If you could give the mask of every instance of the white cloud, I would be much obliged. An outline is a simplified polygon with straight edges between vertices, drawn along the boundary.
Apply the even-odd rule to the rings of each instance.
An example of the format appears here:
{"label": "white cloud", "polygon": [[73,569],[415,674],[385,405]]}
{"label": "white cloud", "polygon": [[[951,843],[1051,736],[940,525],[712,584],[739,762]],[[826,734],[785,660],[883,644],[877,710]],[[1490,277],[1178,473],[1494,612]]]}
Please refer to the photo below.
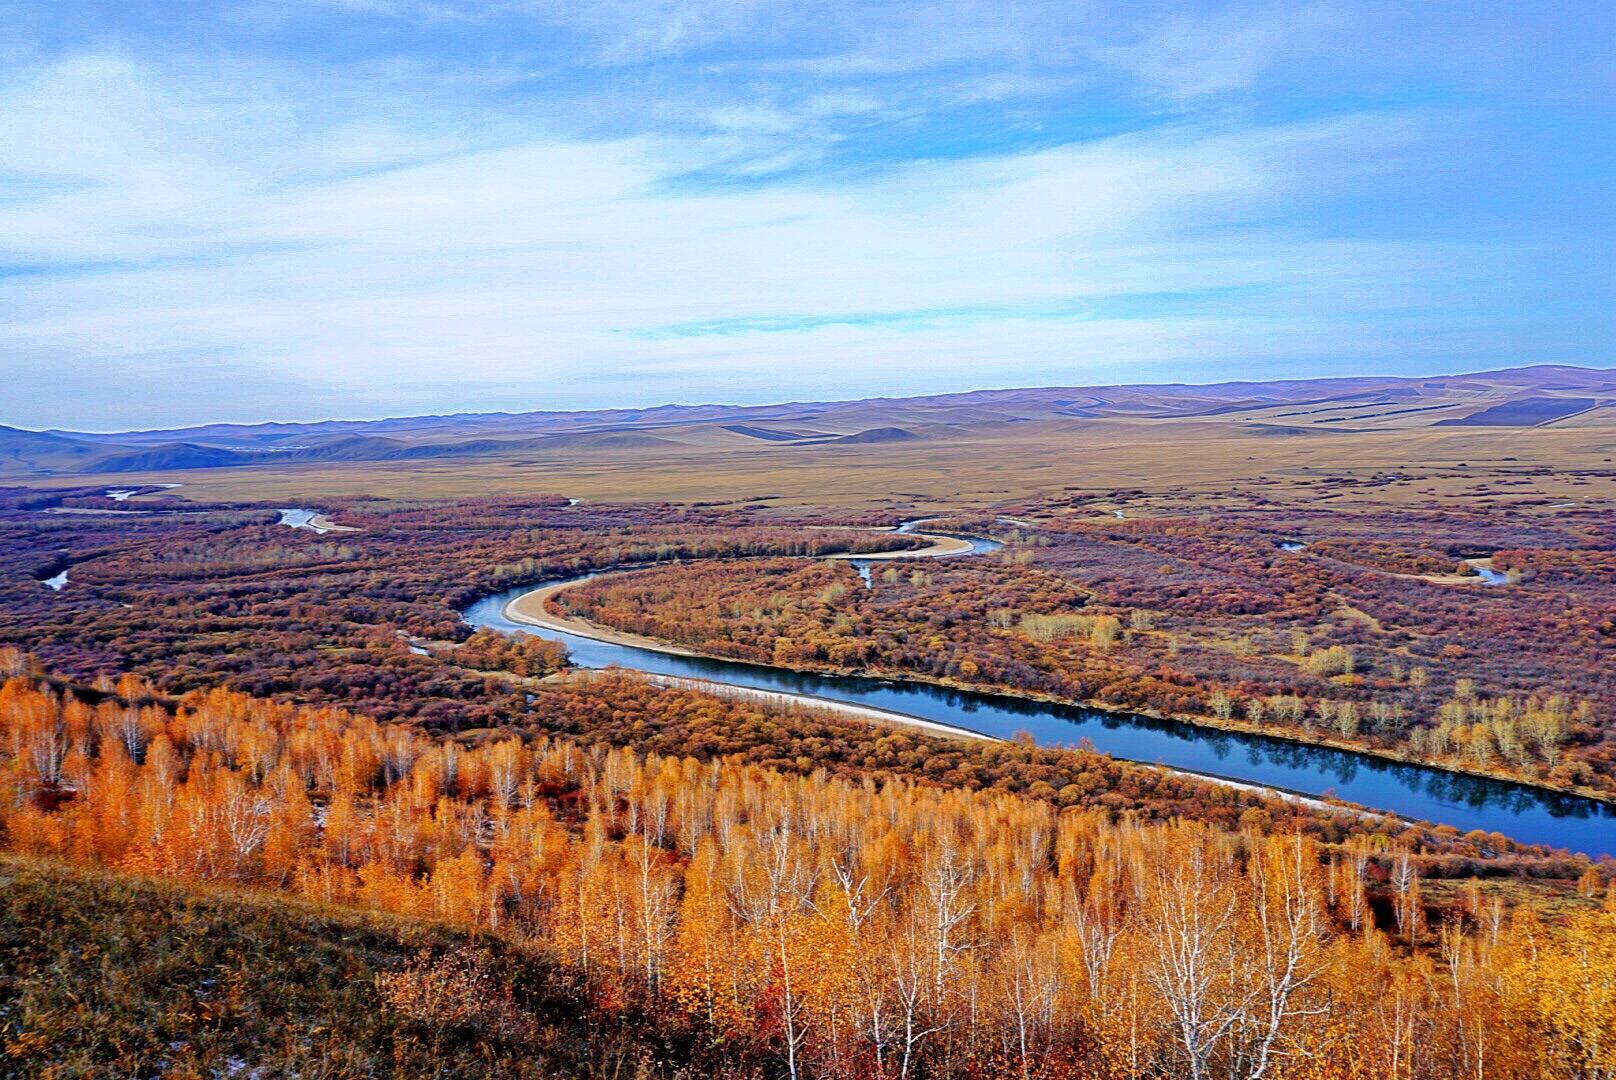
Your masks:
{"label": "white cloud", "polygon": [[[1475,252],[1429,244],[1354,241],[1303,225],[1307,206],[1375,184],[1441,122],[1434,113],[1390,112],[1267,127],[1205,129],[1190,124],[1042,150],[746,182],[770,161],[752,136],[800,135],[822,117],[879,109],[866,95],[828,94],[784,108],[737,104],[711,119],[731,134],[572,139],[381,92],[315,111],[281,79],[171,76],[117,56],[85,55],[14,78],[0,96],[0,170],[38,181],[0,209],[5,260],[30,270],[0,281],[11,314],[0,334],[0,374],[70,363],[127,399],[153,396],[154,421],[369,411],[855,395],[902,384],[920,389],[1119,377],[1133,366],[1244,357],[1251,363],[1404,347],[1366,339],[1355,317],[1441,296],[1466,276]],[[70,425],[84,399],[33,378],[0,422]],[[759,317],[807,317],[809,329],[657,338],[637,330]],[[1116,316],[1117,298],[1243,289],[1240,303]],[[1093,301],[1099,316],[1031,317],[1027,304]],[[842,316],[957,310],[966,316],[885,323]],[[171,374],[190,363],[211,373],[194,401]],[[1249,76],[1215,71],[1194,76],[1180,93]],[[227,370],[257,372],[231,400]],[[729,180],[697,186],[693,174]]]}

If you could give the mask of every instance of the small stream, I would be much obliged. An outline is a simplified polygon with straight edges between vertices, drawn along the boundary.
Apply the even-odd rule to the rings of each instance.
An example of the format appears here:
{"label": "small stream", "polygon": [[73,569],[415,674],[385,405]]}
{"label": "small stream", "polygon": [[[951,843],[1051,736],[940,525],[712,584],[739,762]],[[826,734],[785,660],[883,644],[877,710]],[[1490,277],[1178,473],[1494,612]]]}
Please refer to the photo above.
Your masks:
{"label": "small stream", "polygon": [[[969,555],[984,554],[999,550],[1003,547],[1002,543],[987,538],[968,535],[937,532],[929,535],[947,536],[969,542],[971,546],[969,551],[960,552],[956,555]],[[874,588],[873,571],[876,563],[891,563],[901,561],[893,559],[855,559],[844,560],[855,569],[867,590]],[[907,534],[913,534],[917,527],[932,519],[916,519],[902,524],[892,531]],[[936,557],[954,557],[945,555]]]}
{"label": "small stream", "polygon": [[[1516,583],[1507,572],[1502,572],[1480,564],[1486,560],[1480,559],[1465,559],[1461,562],[1472,570],[1483,585],[1511,585]],[[1278,546],[1283,550],[1290,553],[1300,552],[1308,546],[1304,542],[1292,540],[1279,541]]]}
{"label": "small stream", "polygon": [[1480,577],[1483,584],[1488,585],[1508,585],[1512,583],[1509,575],[1505,572],[1498,571],[1491,568],[1478,565],[1476,561],[1467,561],[1467,565]]}

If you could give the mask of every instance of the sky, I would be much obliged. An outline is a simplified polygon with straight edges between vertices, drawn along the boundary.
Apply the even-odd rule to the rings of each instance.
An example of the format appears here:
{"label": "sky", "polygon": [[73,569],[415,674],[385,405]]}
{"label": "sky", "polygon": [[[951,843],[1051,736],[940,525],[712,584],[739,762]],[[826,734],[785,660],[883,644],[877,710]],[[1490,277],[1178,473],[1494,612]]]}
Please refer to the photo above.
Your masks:
{"label": "sky", "polygon": [[897,396],[998,387],[1472,371],[1542,362],[1612,367],[1616,25],[1608,0],[1353,0],[1349,2],[644,0],[9,0],[0,56],[0,425],[104,431],[203,423]]}

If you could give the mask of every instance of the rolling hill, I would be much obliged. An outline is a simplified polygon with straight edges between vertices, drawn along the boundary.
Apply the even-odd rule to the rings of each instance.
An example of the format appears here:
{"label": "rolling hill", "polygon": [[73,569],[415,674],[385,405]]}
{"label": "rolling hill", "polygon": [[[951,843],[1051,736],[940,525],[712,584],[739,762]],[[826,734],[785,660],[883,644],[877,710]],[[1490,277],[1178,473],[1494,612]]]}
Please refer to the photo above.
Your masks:
{"label": "rolling hill", "polygon": [[[486,490],[574,490],[591,498],[713,498],[718,477],[754,476],[761,490],[806,494],[905,492],[930,497],[973,492],[985,499],[1021,490],[1179,483],[1324,467],[1395,467],[1413,462],[1522,461],[1521,448],[1542,445],[1541,463],[1597,466],[1616,454],[1616,370],[1540,365],[1491,372],[1419,378],[1375,376],[1254,382],[992,389],[928,396],[748,406],[718,404],[563,412],[463,414],[301,424],[274,423],[110,433],[0,429],[0,477],[18,481],[183,482],[194,497],[291,497],[304,492],[470,492]],[[874,486],[850,480],[847,470],[884,469]]]}
{"label": "rolling hill", "polygon": [[88,465],[98,462],[108,456],[106,447],[92,442],[53,434],[0,426],[0,469],[8,472],[42,474],[81,471]]}

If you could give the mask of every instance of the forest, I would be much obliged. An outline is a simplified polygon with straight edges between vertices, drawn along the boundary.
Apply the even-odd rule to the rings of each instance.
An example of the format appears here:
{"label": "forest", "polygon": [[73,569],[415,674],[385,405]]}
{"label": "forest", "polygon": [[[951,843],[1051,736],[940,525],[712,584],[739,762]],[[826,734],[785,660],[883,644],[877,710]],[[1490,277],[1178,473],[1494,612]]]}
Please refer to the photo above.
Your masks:
{"label": "forest", "polygon": [[[1421,853],[1383,833],[1323,842],[1302,832],[1162,821],[902,778],[793,774],[730,758],[698,760],[498,731],[455,739],[334,709],[278,704],[219,689],[164,705],[130,675],[114,687],[67,693],[17,676],[0,689],[0,833],[9,851],[145,876],[287,895],[328,908],[369,910],[473,932],[567,972],[594,1009],[692,1031],[730,1068],[791,1077],[1607,1077],[1616,1061],[1616,909],[1607,872],[1588,865],[1574,895],[1551,915],[1473,877],[1443,903],[1427,900]],[[553,1021],[490,987],[476,954],[462,950],[395,963],[374,980],[379,1007],[401,1018],[481,1027],[515,1041]],[[13,1038],[8,1054],[44,1061],[49,1047]]]}
{"label": "forest", "polygon": [[[234,943],[214,964],[320,934],[367,981],[348,987],[313,969],[294,998],[344,1032],[354,1069],[439,1055],[465,1075],[824,1077],[1610,1077],[1616,1038],[1614,863],[1115,760],[1090,749],[954,739],[871,725],[825,709],[764,704],[653,684],[630,673],[576,671],[556,643],[471,630],[459,611],[494,591],[605,568],[628,569],[561,594],[578,614],[733,657],[928,678],[1176,714],[1512,773],[1550,785],[1599,787],[1609,779],[1607,654],[1609,534],[1596,512],[1556,526],[1488,517],[1264,511],[1233,520],[1097,520],[1082,507],[1043,503],[936,527],[996,535],[1006,546],[993,554],[872,566],[868,587],[853,566],[815,556],[910,548],[880,515],[654,504],[578,507],[563,499],[334,500],[322,510],[349,531],[321,535],[280,525],[274,507],[160,500],[152,510],[107,515],[99,493],[9,490],[0,503],[0,849],[19,892],[6,918],[36,920],[0,989],[4,1050],[26,1076],[76,1057],[83,1075],[160,1075],[180,1045],[215,1072],[278,1006],[262,977],[233,976],[231,1000],[198,983],[185,1023],[129,989],[112,995],[121,1033],[91,1039],[42,971],[80,960],[55,890],[83,897],[115,927],[139,918],[164,949],[211,957],[183,910],[239,911],[268,938]],[[1447,584],[1462,560],[1488,556],[1513,585]],[[211,1034],[152,1043],[136,1033],[189,1023]],[[308,1062],[320,1040],[299,1035],[279,1060]],[[173,916],[134,913],[137,893]]]}

